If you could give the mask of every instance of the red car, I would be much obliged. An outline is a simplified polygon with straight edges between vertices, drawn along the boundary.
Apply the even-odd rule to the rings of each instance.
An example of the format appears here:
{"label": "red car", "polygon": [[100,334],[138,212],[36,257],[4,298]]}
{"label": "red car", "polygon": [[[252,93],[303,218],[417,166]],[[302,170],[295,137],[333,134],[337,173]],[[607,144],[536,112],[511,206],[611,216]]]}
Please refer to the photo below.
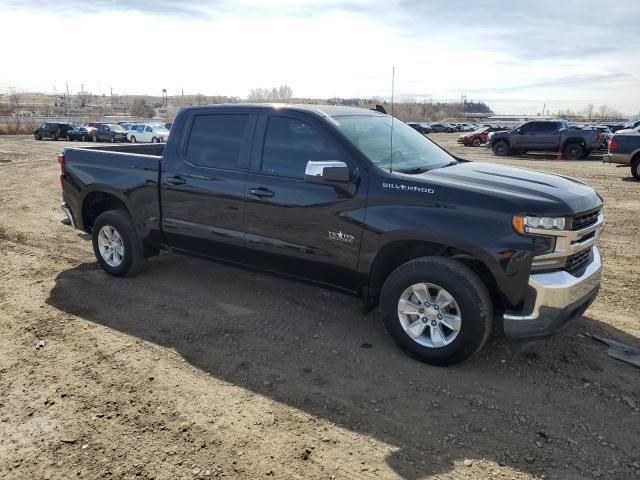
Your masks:
{"label": "red car", "polygon": [[466,146],[480,146],[488,141],[489,132],[504,131],[509,129],[502,127],[489,126],[491,127],[482,127],[472,132],[466,134],[460,135],[457,141],[458,143],[462,143]]}

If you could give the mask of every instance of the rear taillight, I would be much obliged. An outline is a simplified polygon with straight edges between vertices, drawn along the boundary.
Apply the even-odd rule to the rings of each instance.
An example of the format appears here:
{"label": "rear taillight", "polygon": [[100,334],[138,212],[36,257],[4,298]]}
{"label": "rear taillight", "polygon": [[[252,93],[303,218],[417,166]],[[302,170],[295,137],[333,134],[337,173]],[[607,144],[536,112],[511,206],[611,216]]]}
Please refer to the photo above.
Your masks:
{"label": "rear taillight", "polygon": [[610,139],[608,146],[609,152],[613,152],[617,150],[618,146],[618,145],[614,138]]}
{"label": "rear taillight", "polygon": [[57,160],[60,166],[60,185],[63,189],[64,171],[65,157],[63,153],[59,153],[57,157]]}

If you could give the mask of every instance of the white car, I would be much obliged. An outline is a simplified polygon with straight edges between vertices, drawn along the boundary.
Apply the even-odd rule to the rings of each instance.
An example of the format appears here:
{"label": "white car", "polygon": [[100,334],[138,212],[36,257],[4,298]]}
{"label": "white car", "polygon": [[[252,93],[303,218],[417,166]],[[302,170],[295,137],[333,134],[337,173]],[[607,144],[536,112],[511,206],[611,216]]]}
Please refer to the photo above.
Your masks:
{"label": "white car", "polygon": [[163,124],[138,124],[136,129],[131,129],[127,131],[127,138],[131,143],[144,142],[159,143],[166,142],[169,135],[169,130],[166,129]]}

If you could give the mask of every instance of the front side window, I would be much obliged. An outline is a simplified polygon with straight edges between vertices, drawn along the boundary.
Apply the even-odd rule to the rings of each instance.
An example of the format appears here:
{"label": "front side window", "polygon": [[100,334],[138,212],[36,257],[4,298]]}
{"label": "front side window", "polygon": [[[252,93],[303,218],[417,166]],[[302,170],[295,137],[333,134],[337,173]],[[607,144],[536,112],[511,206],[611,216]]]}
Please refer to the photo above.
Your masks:
{"label": "front side window", "polygon": [[335,125],[355,147],[359,149],[374,165],[382,169],[411,173],[439,168],[456,163],[455,159],[424,136],[402,122],[397,120],[393,120],[393,141],[391,137],[391,117],[374,115],[355,115],[333,117]]}
{"label": "front side window", "polygon": [[206,167],[228,169],[237,169],[243,144],[243,140],[248,120],[248,115],[240,114],[222,114],[218,115],[199,115],[194,118],[187,147],[186,160],[193,164]]}
{"label": "front side window", "polygon": [[268,174],[297,179],[303,179],[307,163],[311,161],[320,161],[341,160],[343,156],[334,140],[324,132],[304,121],[289,117],[273,116],[269,119],[266,131],[262,158],[261,171]]}
{"label": "front side window", "polygon": [[146,126],[145,131],[148,132],[152,132],[152,128],[150,126]]}

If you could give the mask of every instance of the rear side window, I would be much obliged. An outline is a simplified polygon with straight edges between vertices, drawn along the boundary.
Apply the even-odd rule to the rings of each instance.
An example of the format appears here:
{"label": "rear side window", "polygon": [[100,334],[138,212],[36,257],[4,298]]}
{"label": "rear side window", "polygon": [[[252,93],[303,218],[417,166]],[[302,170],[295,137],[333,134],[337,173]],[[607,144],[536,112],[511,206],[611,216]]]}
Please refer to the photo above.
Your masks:
{"label": "rear side window", "polygon": [[541,132],[546,133],[550,133],[555,131],[560,125],[560,124],[553,122],[541,122],[540,121],[538,130]]}
{"label": "rear side window", "polygon": [[272,116],[268,122],[265,138],[261,168],[262,172],[274,175],[299,179],[303,179],[306,166],[308,161],[339,160],[344,158],[334,140],[324,133],[313,126],[301,120],[286,117]]}
{"label": "rear side window", "polygon": [[219,115],[199,115],[194,118],[186,152],[186,158],[189,162],[200,166],[225,169],[237,169],[249,116],[240,114],[221,114]]}

